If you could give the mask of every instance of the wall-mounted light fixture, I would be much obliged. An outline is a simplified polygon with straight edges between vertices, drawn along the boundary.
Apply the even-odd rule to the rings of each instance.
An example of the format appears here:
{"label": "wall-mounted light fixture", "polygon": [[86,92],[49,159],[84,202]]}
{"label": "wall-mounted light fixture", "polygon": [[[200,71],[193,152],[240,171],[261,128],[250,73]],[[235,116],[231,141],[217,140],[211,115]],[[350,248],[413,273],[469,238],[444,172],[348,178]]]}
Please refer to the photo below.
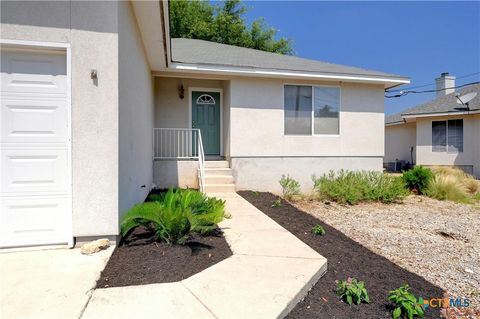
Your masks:
{"label": "wall-mounted light fixture", "polygon": [[92,69],[90,73],[90,76],[93,81],[94,85],[97,86],[98,86],[98,76],[97,71],[96,69]]}
{"label": "wall-mounted light fixture", "polygon": [[179,90],[179,95],[180,99],[184,99],[184,92],[185,94],[184,86],[182,85],[180,85]]}

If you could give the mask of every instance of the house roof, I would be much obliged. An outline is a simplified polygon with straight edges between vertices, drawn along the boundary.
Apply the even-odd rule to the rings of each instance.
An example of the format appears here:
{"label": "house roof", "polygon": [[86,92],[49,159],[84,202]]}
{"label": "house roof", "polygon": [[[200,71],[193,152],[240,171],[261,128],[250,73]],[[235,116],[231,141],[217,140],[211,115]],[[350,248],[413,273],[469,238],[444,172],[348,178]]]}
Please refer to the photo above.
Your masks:
{"label": "house roof", "polygon": [[458,113],[464,113],[465,109],[458,109],[463,106],[457,103],[457,95],[461,96],[471,92],[478,92],[479,94],[469,102],[469,111],[480,111],[480,84],[474,84],[465,87],[460,90],[441,97],[439,97],[433,100],[405,110],[396,114],[386,116],[385,120],[385,124],[390,124],[403,123],[404,116],[413,117],[423,115],[430,115],[434,116],[438,114],[442,114],[449,113],[453,114]]}
{"label": "house roof", "polygon": [[[306,59],[298,57],[279,54],[207,41],[201,40],[181,38],[172,38],[171,45],[172,62],[188,64],[219,66],[242,68],[265,69],[283,71],[291,71],[309,73],[336,74],[380,78],[393,78],[401,80],[404,83],[408,83],[409,79],[401,76],[349,66],[329,63],[321,61]],[[398,83],[392,85],[398,85]]]}

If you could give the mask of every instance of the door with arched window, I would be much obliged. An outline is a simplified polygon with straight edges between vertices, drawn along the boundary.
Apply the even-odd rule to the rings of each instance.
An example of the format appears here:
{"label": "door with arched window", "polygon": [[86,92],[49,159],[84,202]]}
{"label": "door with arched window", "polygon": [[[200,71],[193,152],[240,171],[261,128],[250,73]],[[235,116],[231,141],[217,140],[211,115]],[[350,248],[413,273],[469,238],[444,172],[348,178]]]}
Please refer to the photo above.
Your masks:
{"label": "door with arched window", "polygon": [[192,128],[196,128],[200,129],[202,137],[205,155],[220,155],[220,98],[220,93],[218,92],[192,91]]}

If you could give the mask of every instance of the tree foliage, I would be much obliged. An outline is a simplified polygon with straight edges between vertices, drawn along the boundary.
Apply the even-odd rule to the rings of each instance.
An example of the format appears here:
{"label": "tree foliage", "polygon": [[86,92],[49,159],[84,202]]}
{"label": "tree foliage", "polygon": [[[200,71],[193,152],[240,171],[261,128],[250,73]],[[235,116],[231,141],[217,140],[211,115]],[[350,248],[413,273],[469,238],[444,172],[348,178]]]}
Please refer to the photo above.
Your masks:
{"label": "tree foliage", "polygon": [[169,2],[170,24],[170,31],[172,38],[185,38],[200,39],[220,43],[256,49],[271,52],[283,54],[293,54],[292,44],[290,39],[284,38],[276,39],[277,30],[269,26],[263,18],[259,18],[254,21],[251,26],[247,26],[244,16],[249,9],[239,0],[228,0],[222,1],[220,5],[212,5],[209,1],[189,0],[173,0]]}

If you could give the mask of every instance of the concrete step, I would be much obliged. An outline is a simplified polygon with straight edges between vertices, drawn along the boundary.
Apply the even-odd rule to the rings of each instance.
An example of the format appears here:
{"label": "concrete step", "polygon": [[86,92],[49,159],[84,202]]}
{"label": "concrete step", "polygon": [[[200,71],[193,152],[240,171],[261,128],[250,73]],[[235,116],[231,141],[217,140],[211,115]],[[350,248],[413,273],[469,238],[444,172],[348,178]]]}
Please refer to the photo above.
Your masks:
{"label": "concrete step", "polygon": [[235,192],[235,185],[233,184],[205,184],[204,187],[204,191],[207,193],[220,193]]}
{"label": "concrete step", "polygon": [[229,162],[224,160],[206,160],[204,164],[205,168],[229,168]]}
{"label": "concrete step", "polygon": [[205,171],[205,176],[222,175],[228,175],[233,176],[233,172],[232,169],[228,168],[205,168],[204,173]]}
{"label": "concrete step", "polygon": [[234,183],[234,179],[232,175],[207,175],[206,173],[205,178],[205,183],[208,184],[232,184]]}

